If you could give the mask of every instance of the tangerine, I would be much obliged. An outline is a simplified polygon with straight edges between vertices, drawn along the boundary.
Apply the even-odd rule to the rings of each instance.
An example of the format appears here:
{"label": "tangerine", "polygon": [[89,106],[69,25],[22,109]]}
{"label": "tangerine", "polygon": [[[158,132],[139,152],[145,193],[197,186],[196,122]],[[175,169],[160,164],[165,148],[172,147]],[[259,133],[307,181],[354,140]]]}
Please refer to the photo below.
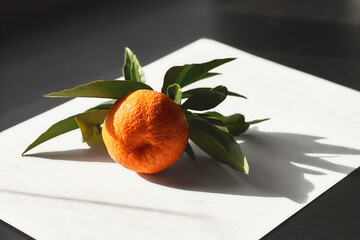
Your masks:
{"label": "tangerine", "polygon": [[181,107],[172,100],[165,94],[151,90],[137,90],[124,97],[117,100],[110,109],[102,127],[102,134],[105,145],[110,156],[117,162],[127,168],[135,172],[151,174],[159,172],[171,166],[180,158],[184,151],[188,141],[189,135],[189,126]]}

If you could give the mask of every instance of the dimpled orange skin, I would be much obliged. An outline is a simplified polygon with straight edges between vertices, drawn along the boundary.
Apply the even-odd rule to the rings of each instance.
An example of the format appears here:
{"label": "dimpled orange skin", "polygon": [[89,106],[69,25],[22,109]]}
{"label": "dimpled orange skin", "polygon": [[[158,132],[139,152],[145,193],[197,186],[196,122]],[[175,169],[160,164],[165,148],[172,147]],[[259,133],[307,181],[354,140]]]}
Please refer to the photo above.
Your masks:
{"label": "dimpled orange skin", "polygon": [[180,158],[184,151],[188,141],[189,135],[189,127],[185,116],[181,108],[172,100],[164,94],[151,90],[137,90],[122,98],[116,101],[111,108],[104,122],[102,132],[103,139],[109,154],[116,162],[133,171],[141,173],[153,174],[164,170],[174,164]]}

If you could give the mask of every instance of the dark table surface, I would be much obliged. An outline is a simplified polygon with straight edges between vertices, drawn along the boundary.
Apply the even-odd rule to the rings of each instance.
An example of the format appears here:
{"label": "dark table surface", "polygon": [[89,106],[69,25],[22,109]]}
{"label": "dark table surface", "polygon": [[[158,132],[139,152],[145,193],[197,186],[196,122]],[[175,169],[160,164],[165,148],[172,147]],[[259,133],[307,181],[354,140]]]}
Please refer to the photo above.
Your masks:
{"label": "dark table surface", "polygon": [[[163,1],[155,0],[121,1],[67,0],[47,1],[43,0],[33,1],[0,1],[0,58],[1,100],[0,131],[6,129],[64,102],[62,99],[42,99],[43,94],[100,79],[113,79],[120,76],[123,59],[123,50],[126,45],[134,50],[143,66],[202,37],[210,38],[273,61],[360,91],[360,0],[306,0],[300,1],[272,0],[268,1],[240,0],[201,0]],[[360,239],[360,194],[358,190],[360,185],[360,169],[358,169],[268,234],[264,239]],[[32,239],[30,237],[0,220],[0,239]]]}

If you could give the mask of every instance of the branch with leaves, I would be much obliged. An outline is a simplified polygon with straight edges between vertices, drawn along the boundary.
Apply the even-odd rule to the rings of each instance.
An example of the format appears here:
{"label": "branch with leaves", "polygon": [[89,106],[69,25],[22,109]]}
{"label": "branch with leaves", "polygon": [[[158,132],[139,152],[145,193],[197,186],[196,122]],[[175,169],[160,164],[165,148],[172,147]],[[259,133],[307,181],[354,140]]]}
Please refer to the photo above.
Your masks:
{"label": "branch with leaves", "polygon": [[[236,58],[224,58],[198,64],[189,64],[171,67],[165,74],[161,92],[167,95],[181,107],[187,119],[190,130],[190,140],[210,156],[221,163],[226,164],[234,169],[245,173],[249,173],[249,167],[246,159],[239,145],[233,137],[244,132],[253,124],[259,123],[268,119],[263,119],[247,122],[242,114],[237,113],[229,116],[225,116],[220,113],[209,110],[217,106],[225,100],[227,96],[246,98],[246,97],[237,93],[229,91],[226,87],[221,85],[213,88],[196,88],[182,92],[183,88],[191,84],[219,74],[215,72],[209,72],[214,68],[234,60]],[[101,133],[102,124],[109,110],[116,100],[121,98],[136,90],[143,89],[153,90],[150,86],[146,84],[145,77],[141,66],[138,60],[134,54],[129,48],[125,48],[125,56],[123,70],[123,75],[126,80],[100,80],[57,92],[53,92],[43,96],[48,97],[84,97],[107,98],[113,99],[96,106],[84,112],[69,117],[54,124],[26,148],[22,155],[42,143],[60,135],[79,128],[81,131],[84,141],[90,146],[98,144],[103,144]],[[195,160],[195,154],[189,142],[185,150],[189,157]]]}

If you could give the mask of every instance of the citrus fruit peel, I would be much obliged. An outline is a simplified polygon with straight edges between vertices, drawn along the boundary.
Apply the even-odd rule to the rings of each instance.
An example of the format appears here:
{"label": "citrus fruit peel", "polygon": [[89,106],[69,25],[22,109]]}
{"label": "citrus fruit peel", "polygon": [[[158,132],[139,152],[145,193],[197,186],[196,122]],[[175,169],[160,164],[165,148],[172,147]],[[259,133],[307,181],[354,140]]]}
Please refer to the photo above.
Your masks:
{"label": "citrus fruit peel", "polygon": [[68,89],[43,95],[47,97],[85,97],[108,98],[113,99],[80,113],[69,117],[54,124],[26,148],[23,155],[38,145],[55,137],[75,129],[80,128],[84,141],[90,146],[104,144],[110,156],[117,162],[127,168],[136,172],[153,174],[164,170],[176,162],[184,152],[192,159],[197,160],[189,139],[201,149],[214,159],[240,172],[249,173],[249,166],[240,146],[233,137],[244,132],[251,126],[269,119],[260,119],[246,122],[244,115],[238,113],[228,116],[210,110],[220,104],[229,96],[247,98],[243,95],[229,91],[226,87],[221,85],[213,88],[196,88],[183,92],[182,88],[191,84],[220,74],[210,71],[219,66],[235,60],[235,58],[216,59],[208,62],[175,66],[169,69],[165,74],[161,92],[154,91],[146,82],[144,73],[136,56],[129,48],[125,48],[125,57],[122,71],[125,80],[99,80]]}
{"label": "citrus fruit peel", "polygon": [[189,138],[189,128],[186,117],[180,106],[173,101],[165,94],[150,90],[138,90],[116,101],[110,110],[104,122],[102,132],[103,139],[109,154],[114,160],[129,169],[141,173],[147,173],[149,174],[159,172],[167,168],[176,162],[180,158],[184,151]]}

